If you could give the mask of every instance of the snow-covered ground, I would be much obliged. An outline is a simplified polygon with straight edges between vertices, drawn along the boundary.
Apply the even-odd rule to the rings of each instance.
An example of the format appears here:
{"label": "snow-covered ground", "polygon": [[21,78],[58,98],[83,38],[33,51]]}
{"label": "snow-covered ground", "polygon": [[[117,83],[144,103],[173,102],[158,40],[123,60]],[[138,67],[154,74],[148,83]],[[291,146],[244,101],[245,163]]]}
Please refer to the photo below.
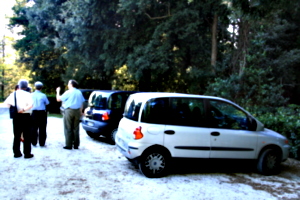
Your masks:
{"label": "snow-covered ground", "polygon": [[183,199],[250,199],[300,199],[300,162],[293,159],[289,160],[282,164],[282,172],[275,176],[263,176],[256,173],[243,164],[229,164],[225,162],[208,163],[179,162],[174,165],[174,171],[165,177],[157,179],[146,178],[119,153],[114,146],[107,143],[102,139],[94,140],[87,136],[82,127],[80,131],[81,146],[79,150],[63,150],[64,140],[62,119],[49,116],[47,131],[48,135],[46,147],[32,147],[33,159],[13,158],[12,145],[13,138],[12,125],[7,112],[1,109],[0,115],[0,200],[40,199],[87,199],[134,200],[138,199],[147,200],[168,199],[172,200]]}

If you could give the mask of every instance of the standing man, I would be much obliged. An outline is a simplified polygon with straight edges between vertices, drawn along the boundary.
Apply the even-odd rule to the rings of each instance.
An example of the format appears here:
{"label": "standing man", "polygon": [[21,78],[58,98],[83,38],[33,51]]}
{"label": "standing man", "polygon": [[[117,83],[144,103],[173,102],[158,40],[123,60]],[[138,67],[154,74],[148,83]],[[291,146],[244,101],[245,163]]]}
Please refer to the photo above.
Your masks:
{"label": "standing man", "polygon": [[13,133],[14,131],[13,149],[14,157],[17,158],[22,156],[22,154],[20,150],[20,143],[21,133],[23,133],[24,140],[23,144],[23,148],[24,158],[31,158],[34,156],[31,152],[31,140],[30,135],[31,119],[30,115],[31,109],[33,106],[33,102],[31,96],[31,94],[25,91],[28,86],[28,81],[24,79],[21,79],[18,84],[19,86],[17,90],[9,95],[9,96],[5,101],[4,103],[9,107],[11,106],[15,106],[15,101],[14,96],[16,93],[16,101],[18,113],[13,119]]}
{"label": "standing man", "polygon": [[63,118],[64,126],[65,142],[66,146],[62,148],[71,150],[73,146],[75,148],[73,149],[78,149],[80,143],[79,132],[79,126],[80,120],[82,113],[82,107],[84,100],[84,98],[81,92],[77,89],[78,87],[78,83],[74,80],[70,80],[68,83],[68,89],[61,97],[60,94],[60,88],[59,86],[56,90],[57,94],[56,93],[56,98],[58,102],[59,102],[63,101],[65,110],[64,111],[64,116]]}
{"label": "standing man", "polygon": [[38,140],[40,145],[42,148],[45,144],[47,136],[46,132],[47,120],[47,114],[46,107],[49,103],[47,96],[43,93],[41,91],[43,87],[42,83],[38,81],[38,82],[35,83],[35,89],[36,89],[34,93],[32,93],[33,104],[32,113],[32,141],[31,141],[34,146],[36,146]]}

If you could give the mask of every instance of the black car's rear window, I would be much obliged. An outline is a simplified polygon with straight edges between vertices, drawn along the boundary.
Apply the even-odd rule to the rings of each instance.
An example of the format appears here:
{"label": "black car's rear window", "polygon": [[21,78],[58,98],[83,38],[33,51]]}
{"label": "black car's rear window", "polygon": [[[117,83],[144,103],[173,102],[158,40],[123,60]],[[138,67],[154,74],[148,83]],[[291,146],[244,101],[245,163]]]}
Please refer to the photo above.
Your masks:
{"label": "black car's rear window", "polygon": [[124,111],[125,104],[127,99],[130,94],[131,93],[123,92],[121,93],[113,93],[108,100],[108,109],[115,110],[122,110]]}
{"label": "black car's rear window", "polygon": [[97,93],[93,93],[89,99],[89,106],[96,107],[94,108],[106,109],[107,107],[107,99],[109,95],[110,94],[106,93],[96,92]]}
{"label": "black car's rear window", "polygon": [[93,91],[82,91],[83,97],[84,95],[85,100],[88,100],[90,95]]}
{"label": "black car's rear window", "polygon": [[90,96],[88,101],[88,105],[91,107],[94,107],[100,109],[120,110],[123,110],[124,112],[124,107],[127,99],[129,95],[133,93],[134,92],[110,92],[94,91]]}

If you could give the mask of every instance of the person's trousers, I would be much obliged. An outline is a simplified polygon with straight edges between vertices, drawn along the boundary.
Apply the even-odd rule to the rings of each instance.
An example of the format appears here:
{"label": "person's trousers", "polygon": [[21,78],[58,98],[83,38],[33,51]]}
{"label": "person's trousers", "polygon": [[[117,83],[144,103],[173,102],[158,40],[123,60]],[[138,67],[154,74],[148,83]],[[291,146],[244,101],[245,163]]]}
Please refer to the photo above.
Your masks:
{"label": "person's trousers", "polygon": [[63,119],[64,123],[64,127],[65,141],[66,147],[72,148],[72,146],[77,147],[78,147],[80,143],[79,132],[79,126],[81,114],[80,109],[73,109],[67,108],[69,109],[65,109],[64,113],[64,117]]}
{"label": "person's trousers", "polygon": [[39,141],[39,145],[42,146],[44,146],[46,141],[47,135],[46,131],[47,123],[47,112],[44,110],[33,110],[32,113],[31,117],[32,119],[32,125],[31,134],[32,138],[31,141],[33,145],[37,145],[38,140]]}
{"label": "person's trousers", "polygon": [[30,155],[31,153],[31,133],[30,135],[31,129],[31,119],[30,114],[26,114],[17,114],[13,119],[13,128],[14,136],[13,145],[13,149],[14,155],[21,155],[20,146],[21,141],[20,140],[22,132],[23,134],[24,141],[23,144],[23,153],[26,155]]}

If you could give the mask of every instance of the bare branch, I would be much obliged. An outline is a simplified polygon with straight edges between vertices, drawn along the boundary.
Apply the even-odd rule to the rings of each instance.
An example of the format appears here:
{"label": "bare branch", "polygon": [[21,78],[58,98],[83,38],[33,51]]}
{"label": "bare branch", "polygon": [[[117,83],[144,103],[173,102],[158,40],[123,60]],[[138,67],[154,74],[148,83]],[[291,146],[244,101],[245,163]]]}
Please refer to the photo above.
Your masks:
{"label": "bare branch", "polygon": [[168,14],[164,16],[156,17],[152,17],[147,13],[144,14],[150,19],[153,20],[163,19],[166,18],[171,17],[170,8],[170,3],[167,3],[166,6],[168,10]]}

